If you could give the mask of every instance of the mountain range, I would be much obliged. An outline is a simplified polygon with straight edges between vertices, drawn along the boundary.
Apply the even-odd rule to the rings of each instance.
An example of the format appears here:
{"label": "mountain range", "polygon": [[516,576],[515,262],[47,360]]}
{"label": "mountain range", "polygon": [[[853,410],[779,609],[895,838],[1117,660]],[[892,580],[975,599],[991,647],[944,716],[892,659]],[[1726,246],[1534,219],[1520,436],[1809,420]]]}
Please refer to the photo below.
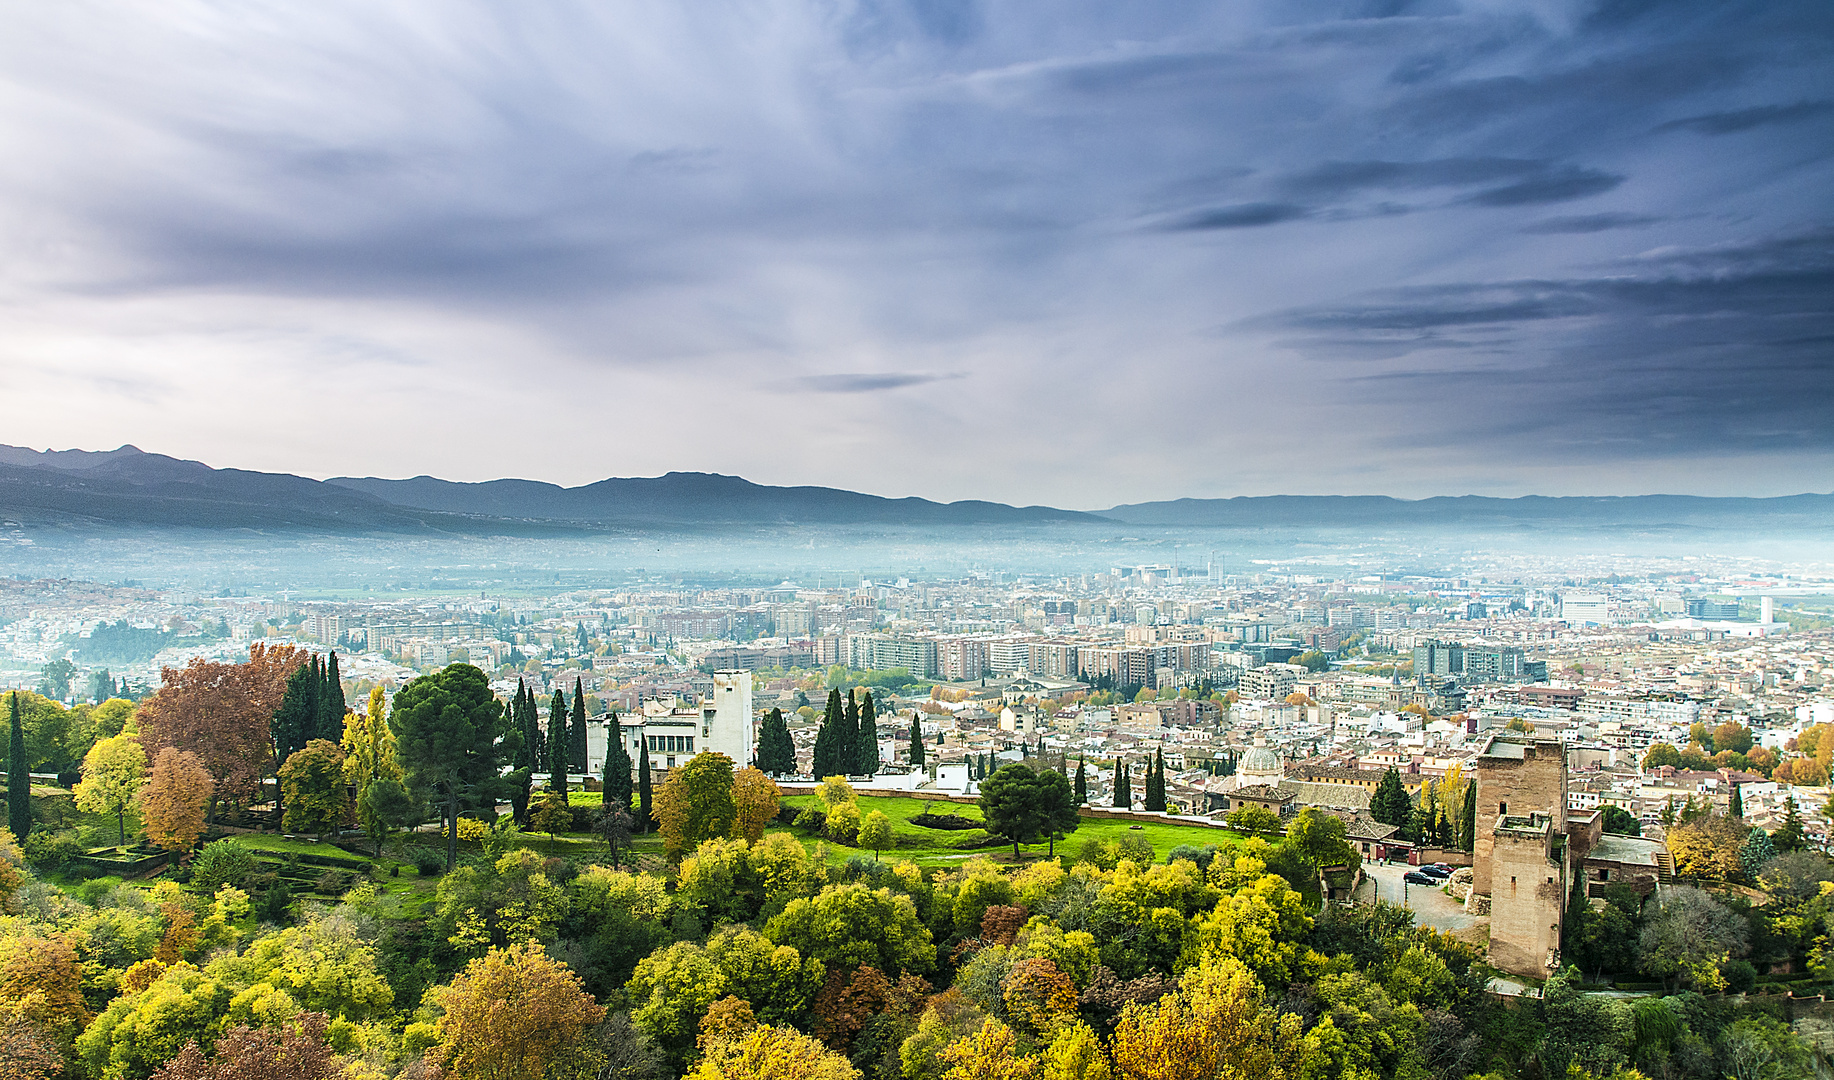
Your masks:
{"label": "mountain range", "polygon": [[721,474],[675,472],[652,478],[612,478],[573,488],[516,478],[466,484],[424,476],[403,480],[343,477],[321,481],[289,474],[222,469],[129,447],[108,451],[41,451],[0,445],[0,519],[10,526],[59,526],[71,529],[161,527],[366,533],[526,534],[636,528],[811,524],[936,526],[1061,525],[1266,528],[1383,528],[1603,527],[1822,531],[1834,529],[1834,494],[1808,494],[1774,498],[1716,498],[1664,495],[1609,497],[1443,497],[1409,500],[1380,496],[1279,496],[1179,500],[1122,505],[1094,513],[976,501],[941,503],[918,498],[894,499],[827,487],[772,487]]}

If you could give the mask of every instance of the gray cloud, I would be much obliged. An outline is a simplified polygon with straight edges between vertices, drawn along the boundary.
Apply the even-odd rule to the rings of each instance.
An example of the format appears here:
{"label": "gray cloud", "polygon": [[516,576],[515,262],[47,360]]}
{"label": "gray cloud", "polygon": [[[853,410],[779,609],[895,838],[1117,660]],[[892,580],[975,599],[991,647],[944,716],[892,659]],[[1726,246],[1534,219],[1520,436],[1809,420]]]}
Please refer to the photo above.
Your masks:
{"label": "gray cloud", "polygon": [[[1546,416],[1568,415],[1619,433],[1611,453],[1693,483],[1676,450],[1773,453],[1777,483],[1834,466],[1804,431],[1825,388],[1825,222],[1834,166],[1814,138],[1834,109],[1834,8],[1753,0],[1461,5],[1449,0],[1154,5],[1068,0],[1048,12],[970,0],[792,0],[762,7],[557,3],[512,9],[475,0],[327,3],[175,14],[154,5],[101,21],[81,5],[33,5],[1,37],[0,228],[10,255],[0,267],[0,345],[20,442],[139,446],[213,461],[337,474],[527,475],[586,482],[608,416],[629,433],[626,473],[692,468],[899,493],[1090,505],[1278,486],[1333,490],[1335,461],[1361,462],[1357,486],[1431,494],[1444,456],[1411,457],[1391,432],[1459,433],[1459,459],[1506,487],[1591,453]],[[228,401],[283,401],[327,419],[323,430],[278,435]],[[1273,399],[1317,417],[1318,452],[1295,466],[1282,411],[1240,405]],[[724,425],[687,445],[674,435],[682,409],[714,403],[758,422]],[[474,438],[525,416],[548,417],[557,441]],[[794,419],[796,395],[855,395],[815,425]],[[1049,439],[1010,417],[1084,417]],[[971,371],[973,395],[924,388]],[[161,386],[157,403],[117,388]]]}
{"label": "gray cloud", "polygon": [[809,392],[829,394],[856,394],[898,389],[941,381],[965,378],[961,373],[938,374],[909,372],[895,373],[841,373],[806,376],[782,381],[779,386],[787,392]]}

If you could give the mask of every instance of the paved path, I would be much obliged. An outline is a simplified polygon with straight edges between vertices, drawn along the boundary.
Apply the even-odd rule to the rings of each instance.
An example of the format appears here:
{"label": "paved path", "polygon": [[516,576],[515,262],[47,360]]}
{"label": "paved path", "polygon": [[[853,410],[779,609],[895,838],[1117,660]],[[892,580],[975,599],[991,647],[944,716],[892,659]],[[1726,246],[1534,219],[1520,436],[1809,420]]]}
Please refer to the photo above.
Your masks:
{"label": "paved path", "polygon": [[1377,892],[1371,896],[1368,886],[1359,891],[1358,899],[1378,899],[1391,905],[1406,906],[1416,914],[1416,923],[1447,932],[1466,930],[1486,920],[1466,913],[1460,903],[1444,892],[1442,887],[1405,884],[1402,876],[1413,868],[1402,864],[1386,865],[1365,861],[1363,870]]}

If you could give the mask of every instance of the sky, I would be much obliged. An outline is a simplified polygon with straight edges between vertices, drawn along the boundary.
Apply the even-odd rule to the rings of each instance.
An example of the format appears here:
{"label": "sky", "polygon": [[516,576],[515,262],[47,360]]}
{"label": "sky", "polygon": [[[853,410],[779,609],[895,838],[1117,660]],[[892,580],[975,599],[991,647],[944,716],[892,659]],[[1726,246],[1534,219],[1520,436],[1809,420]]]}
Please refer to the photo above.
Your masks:
{"label": "sky", "polygon": [[16,4],[0,52],[0,442],[43,449],[138,447],[218,465],[328,476],[525,477],[567,484],[688,469],[905,496],[1096,508],[1155,499],[1263,494],[1772,494],[1834,490],[1834,7],[1821,0],[1237,1],[779,0],[773,3],[435,0],[116,4]]}

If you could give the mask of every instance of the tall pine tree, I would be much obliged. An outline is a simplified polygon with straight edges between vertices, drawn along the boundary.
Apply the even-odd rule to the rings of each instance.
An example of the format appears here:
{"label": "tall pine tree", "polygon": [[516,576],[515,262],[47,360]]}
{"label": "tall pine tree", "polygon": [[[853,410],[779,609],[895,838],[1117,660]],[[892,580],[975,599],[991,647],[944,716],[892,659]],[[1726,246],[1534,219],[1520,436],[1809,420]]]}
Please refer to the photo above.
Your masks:
{"label": "tall pine tree", "polygon": [[920,722],[921,712],[914,712],[912,718],[909,734],[909,756],[911,764],[915,767],[922,768],[925,764],[925,749],[922,739],[921,726]]}
{"label": "tall pine tree", "polygon": [[876,722],[876,705],[869,688],[860,706],[858,729],[855,734],[855,755],[854,772],[864,775],[876,775],[880,766],[880,753]]}
{"label": "tall pine tree", "polygon": [[1397,769],[1391,766],[1384,774],[1371,798],[1369,809],[1371,818],[1378,823],[1392,825],[1405,829],[1410,826],[1413,813],[1413,807]]}
{"label": "tall pine tree", "polygon": [[8,782],[9,826],[16,840],[22,843],[30,833],[33,822],[30,797],[31,778],[17,690],[9,693],[10,732],[8,758]]}
{"label": "tall pine tree", "polygon": [[547,744],[550,778],[549,786],[551,790],[564,793],[567,789],[568,758],[566,733],[568,717],[568,707],[563,691],[556,690],[553,696],[550,709]]}
{"label": "tall pine tree", "polygon": [[633,790],[632,763],[624,742],[623,732],[616,713],[612,711],[608,717],[607,740],[607,750],[603,776],[604,805],[629,809]]}
{"label": "tall pine tree", "polygon": [[637,785],[638,805],[638,820],[645,835],[652,830],[652,802],[653,792],[648,747],[648,739],[646,735],[640,744]]}
{"label": "tall pine tree", "polygon": [[571,720],[568,730],[568,754],[571,771],[583,774],[588,766],[588,755],[587,722],[583,691],[583,680],[576,681],[572,705]]}

